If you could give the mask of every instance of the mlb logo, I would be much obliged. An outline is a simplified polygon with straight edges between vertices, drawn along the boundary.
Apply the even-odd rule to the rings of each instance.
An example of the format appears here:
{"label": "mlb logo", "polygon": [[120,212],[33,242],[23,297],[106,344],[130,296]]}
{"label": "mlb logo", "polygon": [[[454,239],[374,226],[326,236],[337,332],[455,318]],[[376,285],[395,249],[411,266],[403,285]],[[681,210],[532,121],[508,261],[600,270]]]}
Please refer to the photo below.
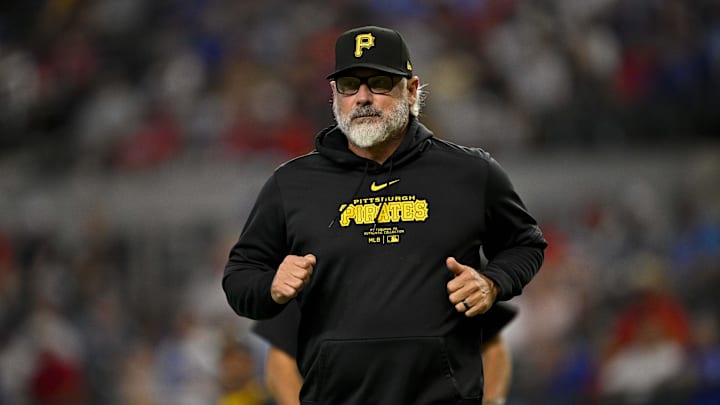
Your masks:
{"label": "mlb logo", "polygon": [[400,235],[388,235],[386,239],[386,243],[398,243],[400,240]]}

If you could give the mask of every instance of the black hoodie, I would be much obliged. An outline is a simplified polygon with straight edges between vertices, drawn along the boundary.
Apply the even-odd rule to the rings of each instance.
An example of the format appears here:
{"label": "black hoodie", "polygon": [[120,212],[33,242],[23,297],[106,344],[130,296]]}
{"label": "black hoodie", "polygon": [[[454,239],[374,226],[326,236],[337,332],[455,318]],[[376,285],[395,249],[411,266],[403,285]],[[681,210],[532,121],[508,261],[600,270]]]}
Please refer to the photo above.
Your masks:
{"label": "black hoodie", "polygon": [[348,149],[345,135],[335,126],[318,134],[315,151],[281,165],[264,186],[226,265],[223,286],[231,307],[241,316],[257,319],[273,317],[285,307],[272,301],[269,290],[276,270],[286,255],[315,254],[317,262],[309,283],[296,298],[302,313],[298,340],[298,364],[304,380],[301,396],[302,404],[378,404],[401,405],[481,403],[483,379],[479,347],[482,317],[468,318],[457,312],[449,300],[446,285],[454,275],[444,265],[448,255],[479,270],[481,263],[480,248],[489,261],[483,271],[500,289],[499,301],[517,296],[540,268],[546,243],[534,219],[526,210],[501,167],[486,152],[437,139],[413,117],[401,146],[383,165],[357,156]]}

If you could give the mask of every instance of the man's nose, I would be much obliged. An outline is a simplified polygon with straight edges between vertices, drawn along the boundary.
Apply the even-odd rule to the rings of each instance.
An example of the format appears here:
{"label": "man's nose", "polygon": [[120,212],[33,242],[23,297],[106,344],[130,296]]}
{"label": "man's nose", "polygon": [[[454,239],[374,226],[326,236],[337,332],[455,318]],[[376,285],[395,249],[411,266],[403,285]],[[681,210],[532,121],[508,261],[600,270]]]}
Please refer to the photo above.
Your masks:
{"label": "man's nose", "polygon": [[356,94],[356,104],[365,105],[371,103],[373,95],[366,83],[362,83],[359,88]]}

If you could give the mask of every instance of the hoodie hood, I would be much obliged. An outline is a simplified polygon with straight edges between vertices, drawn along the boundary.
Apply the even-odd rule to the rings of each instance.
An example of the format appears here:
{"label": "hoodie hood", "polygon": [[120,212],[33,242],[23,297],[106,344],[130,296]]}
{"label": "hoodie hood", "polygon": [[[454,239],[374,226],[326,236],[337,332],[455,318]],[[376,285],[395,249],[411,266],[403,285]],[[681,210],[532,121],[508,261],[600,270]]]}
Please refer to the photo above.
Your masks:
{"label": "hoodie hood", "polygon": [[429,144],[428,140],[433,137],[432,132],[419,122],[415,116],[410,116],[407,131],[398,149],[382,164],[373,161],[356,155],[348,149],[348,141],[345,135],[337,125],[326,128],[317,135],[315,142],[315,146],[318,153],[336,164],[347,168],[374,173],[384,171],[391,167],[400,167],[422,153]]}

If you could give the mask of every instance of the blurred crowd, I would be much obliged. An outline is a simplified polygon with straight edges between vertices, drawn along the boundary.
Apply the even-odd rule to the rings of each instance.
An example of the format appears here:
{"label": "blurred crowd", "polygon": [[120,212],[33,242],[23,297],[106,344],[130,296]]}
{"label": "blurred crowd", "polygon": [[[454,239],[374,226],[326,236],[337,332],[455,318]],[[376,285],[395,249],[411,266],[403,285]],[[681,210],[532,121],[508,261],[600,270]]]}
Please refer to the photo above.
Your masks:
{"label": "blurred crowd", "polygon": [[[370,23],[395,27],[407,37],[415,67],[430,94],[421,119],[441,137],[509,158],[555,151],[586,156],[632,150],[656,149],[685,151],[690,144],[707,153],[663,187],[641,179],[619,178],[620,188],[599,195],[578,193],[559,210],[553,208],[567,190],[549,187],[536,214],[550,242],[545,267],[524,294],[512,301],[521,313],[506,333],[517,365],[509,405],[609,403],[701,405],[720,402],[720,305],[713,290],[720,282],[720,159],[716,146],[720,126],[720,2],[709,0],[547,0],[343,1],[123,0],[28,0],[0,5],[0,207],[15,207],[24,196],[91,175],[111,184],[119,179],[227,162],[243,176],[312,149],[314,132],[332,123],[326,74],[331,71],[335,36],[349,27]],[[6,210],[0,216],[0,405],[113,404],[270,404],[261,379],[264,344],[249,332],[250,322],[236,317],[225,302],[219,285],[225,257],[247,213],[245,206],[221,224],[196,211],[171,226],[117,226],[100,206],[63,222],[31,216],[17,222],[18,211]],[[64,215],[46,200],[48,215]],[[231,191],[253,196],[252,186]]]}
{"label": "blurred crowd", "polygon": [[50,165],[53,169],[84,167],[144,168],[153,166],[185,153],[220,158],[267,151],[293,155],[312,147],[312,133],[330,123],[329,89],[324,77],[331,70],[334,39],[344,29],[369,22],[397,27],[412,45],[414,64],[434,100],[425,117],[439,133],[463,143],[501,149],[638,144],[697,137],[716,137],[719,125],[717,92],[720,85],[720,7],[716,1],[644,0],[625,2],[614,0],[543,0],[528,2],[513,0],[484,0],[332,2],[304,1],[165,0],[149,2],[138,0],[32,0],[3,4],[0,19],[0,142],[3,152],[32,150],[35,164]]}

